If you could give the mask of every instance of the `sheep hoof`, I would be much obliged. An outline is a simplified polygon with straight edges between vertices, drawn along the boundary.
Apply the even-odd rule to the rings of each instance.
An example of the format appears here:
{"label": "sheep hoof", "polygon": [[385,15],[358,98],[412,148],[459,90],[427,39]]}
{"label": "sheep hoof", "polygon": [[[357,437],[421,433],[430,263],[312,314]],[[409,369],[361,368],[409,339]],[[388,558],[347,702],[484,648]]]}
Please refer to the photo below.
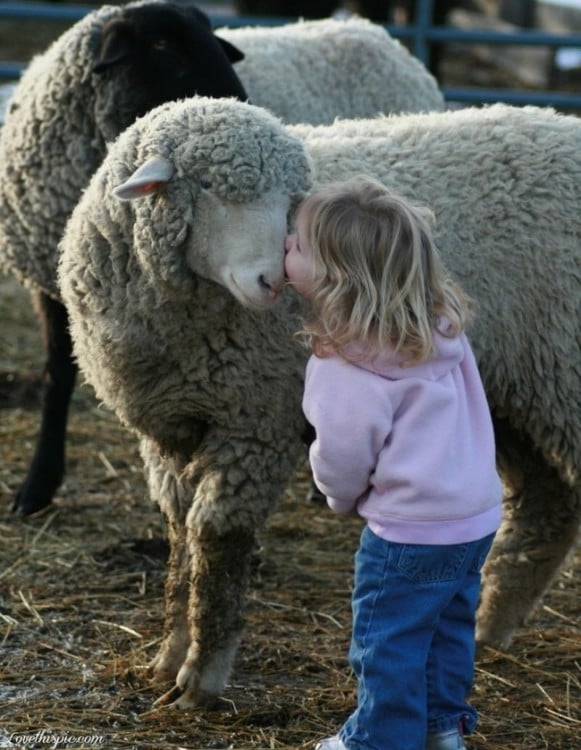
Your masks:
{"label": "sheep hoof", "polygon": [[216,705],[218,699],[215,695],[211,695],[200,690],[184,690],[177,685],[174,685],[154,702],[153,708],[163,708],[168,707],[183,710],[200,709],[198,708],[211,709]]}
{"label": "sheep hoof", "polygon": [[486,626],[483,624],[477,624],[476,631],[476,641],[479,646],[489,646],[497,649],[504,650],[508,649],[512,640],[515,628],[513,627],[500,628],[492,622],[490,625]]}
{"label": "sheep hoof", "polygon": [[54,491],[53,489],[44,487],[38,492],[34,486],[30,488],[26,482],[17,493],[14,498],[11,510],[15,513],[24,516],[34,515],[51,507]]}
{"label": "sheep hoof", "polygon": [[166,692],[157,699],[155,701],[153,705],[154,708],[159,708],[168,706],[173,705],[176,700],[181,696],[182,691],[177,685],[173,685],[171,689]]}
{"label": "sheep hoof", "polygon": [[186,689],[179,696],[171,705],[182,710],[198,709],[202,708],[208,710],[215,708],[218,701],[218,697],[212,694],[207,693],[201,690],[190,690]]}

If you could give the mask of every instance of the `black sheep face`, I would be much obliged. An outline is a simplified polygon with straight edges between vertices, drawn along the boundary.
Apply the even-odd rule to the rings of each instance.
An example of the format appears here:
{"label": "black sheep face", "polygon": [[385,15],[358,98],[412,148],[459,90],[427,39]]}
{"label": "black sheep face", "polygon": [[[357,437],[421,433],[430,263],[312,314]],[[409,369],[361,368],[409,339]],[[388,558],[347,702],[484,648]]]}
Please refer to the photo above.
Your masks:
{"label": "black sheep face", "polygon": [[92,71],[107,80],[111,77],[122,79],[122,98],[119,102],[120,129],[127,127],[136,118],[162,103],[196,95],[218,98],[232,97],[245,101],[247,97],[245,90],[233,68],[233,63],[243,59],[243,54],[232,45],[213,34],[208,17],[196,8],[153,2],[133,4],[125,7],[119,15],[104,26],[98,60]]}

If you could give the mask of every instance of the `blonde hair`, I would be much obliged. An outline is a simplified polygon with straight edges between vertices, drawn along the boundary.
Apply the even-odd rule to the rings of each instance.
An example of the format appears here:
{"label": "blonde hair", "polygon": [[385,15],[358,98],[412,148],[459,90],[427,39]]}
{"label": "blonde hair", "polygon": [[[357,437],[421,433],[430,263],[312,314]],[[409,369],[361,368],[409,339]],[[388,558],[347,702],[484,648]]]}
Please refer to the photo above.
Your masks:
{"label": "blonde hair", "polygon": [[[305,229],[304,239],[312,253],[316,269],[316,279],[310,295],[311,311],[299,334],[306,337],[315,354],[322,356],[334,351],[349,359],[376,356],[386,345],[405,355],[405,365],[423,362],[435,355],[434,332],[444,317],[450,326],[440,333],[448,337],[458,336],[464,329],[471,316],[472,302],[445,272],[432,238],[433,215],[427,208],[413,205],[378,182],[366,176],[359,176],[346,181],[321,187],[302,202],[298,214]],[[351,344],[357,344],[358,357],[348,350]]]}

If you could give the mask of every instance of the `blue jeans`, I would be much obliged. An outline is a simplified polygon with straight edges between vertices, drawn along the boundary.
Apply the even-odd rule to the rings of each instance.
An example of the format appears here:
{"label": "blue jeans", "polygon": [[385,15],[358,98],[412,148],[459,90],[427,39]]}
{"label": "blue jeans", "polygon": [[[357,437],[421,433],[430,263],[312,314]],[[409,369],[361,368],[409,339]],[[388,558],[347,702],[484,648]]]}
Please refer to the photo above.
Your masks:
{"label": "blue jeans", "polygon": [[474,542],[452,545],[416,545],[386,542],[365,526],[355,561],[355,583],[352,600],[353,632],[349,658],[358,680],[358,707],[340,730],[340,738],[349,750],[423,750],[428,733],[444,732],[461,726],[464,734],[472,733],[477,721],[476,712],[466,701],[473,682],[475,647],[475,615],[480,589],[480,572],[493,540],[494,534]]}

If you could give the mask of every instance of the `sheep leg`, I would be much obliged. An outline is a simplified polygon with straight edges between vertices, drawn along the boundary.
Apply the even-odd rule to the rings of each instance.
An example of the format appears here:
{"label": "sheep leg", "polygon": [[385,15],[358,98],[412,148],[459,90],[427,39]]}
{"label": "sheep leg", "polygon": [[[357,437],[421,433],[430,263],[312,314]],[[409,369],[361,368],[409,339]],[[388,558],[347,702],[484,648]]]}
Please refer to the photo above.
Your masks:
{"label": "sheep leg", "polygon": [[278,436],[274,434],[272,442],[255,441],[245,432],[241,435],[234,435],[234,430],[214,427],[206,435],[199,454],[181,478],[195,488],[186,523],[191,568],[188,617],[190,644],[186,658],[178,674],[175,689],[162,700],[172,700],[178,708],[189,708],[211,704],[220,694],[229,677],[243,630],[245,601],[255,561],[256,534],[283,491],[296,465],[300,444],[296,438],[291,442],[286,421]]}
{"label": "sheep leg", "polygon": [[[311,475],[307,495],[307,501],[310,503],[325,505],[326,499],[324,495],[320,491],[316,485]],[[305,421],[304,426],[304,430],[301,436],[302,441],[307,448],[307,450],[316,438],[316,433],[311,424]]]}
{"label": "sheep leg", "polygon": [[36,448],[25,479],[15,497],[12,510],[27,515],[40,511],[51,503],[54,495],[61,483],[65,473],[65,442],[68,410],[76,378],[77,368],[72,355],[72,343],[68,329],[68,317],[64,306],[59,302],[42,293],[37,296],[37,310],[41,327],[46,356],[43,378],[43,399],[40,430],[37,440]]}
{"label": "sheep leg", "polygon": [[549,465],[539,451],[534,449],[525,437],[501,421],[496,426],[500,469],[505,487],[504,518],[491,552],[483,570],[483,588],[477,620],[477,639],[482,642],[507,648],[516,629],[523,624],[549,586],[574,544],[579,526],[581,487],[565,483],[554,468]]}
{"label": "sheep leg", "polygon": [[191,575],[188,622],[192,638],[187,655],[177,676],[176,687],[164,698],[173,700],[175,706],[185,709],[213,704],[223,689],[231,671],[241,637],[244,623],[243,613],[246,594],[251,576],[253,551],[255,547],[255,537],[252,531],[242,528],[235,528],[222,535],[208,526],[202,533],[188,532],[188,543],[191,554]]}
{"label": "sheep leg", "polygon": [[[159,498],[160,506],[170,522],[174,521],[185,528],[189,563],[187,626],[189,631],[189,647],[177,675],[175,686],[157,701],[156,705],[171,703],[180,708],[207,706],[216,700],[229,677],[243,630],[245,600],[255,562],[256,534],[282,493],[295,469],[300,449],[300,424],[287,419],[280,422],[266,440],[256,439],[245,429],[238,435],[233,427],[209,426],[188,466],[169,473],[160,484],[162,471],[156,470],[156,461],[147,441],[142,441],[142,454],[149,468],[149,481],[153,496]],[[180,573],[178,589],[181,601],[186,583]],[[169,625],[180,628],[182,614]],[[168,607],[172,607],[172,592],[168,586]],[[171,473],[177,482],[169,481]]]}
{"label": "sheep leg", "polygon": [[187,617],[189,589],[189,577],[190,563],[187,545],[185,523],[168,523],[168,537],[170,545],[170,552],[165,591],[165,636],[160,650],[150,665],[153,681],[157,683],[174,681],[182,664],[185,660],[189,644],[189,635]]}
{"label": "sheep leg", "polygon": [[158,683],[174,681],[181,665],[186,657],[189,641],[187,617],[190,563],[186,537],[186,511],[192,488],[178,481],[186,462],[176,457],[162,456],[155,441],[143,437],[140,442],[140,450],[144,465],[145,474],[152,500],[158,504],[167,521],[167,529],[170,552],[168,561],[165,590],[165,612],[164,639],[156,656],[149,665],[153,680]]}

